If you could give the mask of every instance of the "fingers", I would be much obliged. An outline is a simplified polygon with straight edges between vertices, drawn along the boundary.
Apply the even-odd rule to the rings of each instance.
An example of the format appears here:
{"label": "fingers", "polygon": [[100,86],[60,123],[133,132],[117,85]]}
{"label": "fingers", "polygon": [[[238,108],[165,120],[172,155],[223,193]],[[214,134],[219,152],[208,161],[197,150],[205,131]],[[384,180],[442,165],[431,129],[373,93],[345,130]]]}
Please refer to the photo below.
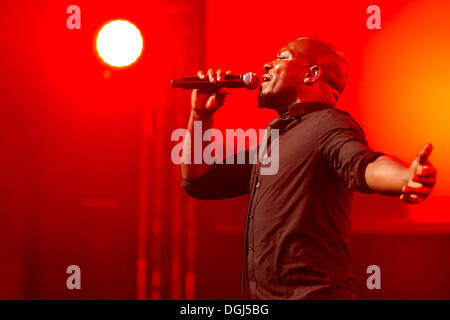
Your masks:
{"label": "fingers", "polygon": [[208,81],[211,83],[215,83],[216,81],[216,76],[215,78],[214,73],[212,69],[208,69],[207,73]]}
{"label": "fingers", "polygon": [[219,68],[216,72],[216,78],[218,82],[223,81],[225,76],[225,73],[220,69]]}
{"label": "fingers", "polygon": [[404,195],[414,195],[420,197],[427,197],[430,193],[432,189],[432,188],[424,186],[418,187],[404,186],[402,191]]}
{"label": "fingers", "polygon": [[401,200],[406,203],[411,204],[417,204],[425,200],[425,198],[421,197],[414,197],[410,195],[408,195],[402,194],[400,197]]}
{"label": "fingers", "polygon": [[435,167],[431,164],[427,164],[429,165],[417,165],[416,170],[416,174],[421,177],[431,177],[436,176],[437,171],[436,171]]}
{"label": "fingers", "polygon": [[206,76],[203,70],[199,70],[197,73],[197,77],[201,79],[205,79]]}
{"label": "fingers", "polygon": [[[202,80],[206,79],[211,83],[215,83],[220,82],[225,80],[225,75],[230,75],[233,73],[229,70],[224,72],[220,68],[215,71],[210,68],[205,73],[202,69],[197,72],[197,77]],[[228,88],[222,88],[218,87],[221,89],[215,88],[207,89],[203,89],[199,90],[199,93],[208,94],[215,94],[216,96],[215,98],[219,104],[223,104],[225,96],[229,95],[232,91]]]}
{"label": "fingers", "polygon": [[421,202],[425,200],[431,192],[432,188],[423,186],[419,187],[404,186],[400,198],[403,202],[410,204],[416,204]]}
{"label": "fingers", "polygon": [[429,165],[418,165],[416,168],[416,172],[412,178],[412,181],[419,183],[428,187],[433,187],[436,182],[436,178],[437,172],[433,165],[431,164]]}
{"label": "fingers", "polygon": [[418,154],[418,158],[419,164],[423,164],[427,163],[429,157],[433,149],[432,145],[430,143],[426,143],[419,152]]}
{"label": "fingers", "polygon": [[415,182],[416,182],[428,187],[432,187],[435,185],[436,181],[436,177],[426,177],[420,176],[416,174],[413,178],[412,180]]}
{"label": "fingers", "polygon": [[230,75],[233,73],[229,70],[225,72],[223,72],[221,68],[217,69],[214,73],[214,70],[210,68],[211,69],[208,69],[206,73],[202,70],[197,71],[197,77],[201,79],[207,79],[209,82],[214,83],[219,82],[224,80],[226,75]]}
{"label": "fingers", "polygon": [[405,202],[411,204],[419,203],[425,200],[431,192],[434,185],[435,185],[437,172],[436,170],[429,160],[433,148],[431,144],[427,143],[420,150],[417,157],[413,162],[412,167],[414,171],[414,175],[410,179],[407,185],[402,188],[402,192],[400,199]]}
{"label": "fingers", "polygon": [[436,182],[436,178],[437,172],[433,165],[418,165],[416,169],[416,173],[412,179],[412,181],[420,183],[429,187],[433,187]]}
{"label": "fingers", "polygon": [[[231,89],[227,88],[222,88],[217,92],[221,95],[225,96],[231,94]],[[218,81],[223,81],[225,77],[225,75],[230,75],[233,73],[229,70],[224,73],[223,73],[220,68],[217,72],[218,74],[220,70],[220,76],[221,74],[220,80],[218,77]]]}

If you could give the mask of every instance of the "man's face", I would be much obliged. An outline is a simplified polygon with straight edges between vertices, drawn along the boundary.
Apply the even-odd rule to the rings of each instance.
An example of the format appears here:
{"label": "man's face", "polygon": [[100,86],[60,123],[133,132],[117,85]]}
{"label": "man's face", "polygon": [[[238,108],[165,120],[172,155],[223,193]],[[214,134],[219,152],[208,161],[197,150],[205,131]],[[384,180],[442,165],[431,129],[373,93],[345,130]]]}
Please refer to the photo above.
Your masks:
{"label": "man's face", "polygon": [[302,59],[297,58],[297,52],[296,43],[292,42],[279,51],[275,60],[264,65],[265,73],[263,77],[263,81],[260,86],[260,92],[258,98],[258,106],[264,108],[272,108],[276,109],[284,107],[296,101],[302,85],[303,76],[302,69],[306,66],[302,64]]}

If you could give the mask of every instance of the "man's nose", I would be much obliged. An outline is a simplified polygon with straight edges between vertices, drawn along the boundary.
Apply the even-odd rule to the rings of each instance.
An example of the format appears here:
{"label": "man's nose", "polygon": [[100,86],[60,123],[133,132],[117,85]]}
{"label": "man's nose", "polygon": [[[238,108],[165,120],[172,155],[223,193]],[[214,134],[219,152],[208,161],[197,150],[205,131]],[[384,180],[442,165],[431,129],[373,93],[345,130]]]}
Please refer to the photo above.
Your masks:
{"label": "man's nose", "polygon": [[266,63],[264,66],[264,68],[267,72],[268,71],[273,68],[273,64],[272,62],[268,62],[270,63]]}

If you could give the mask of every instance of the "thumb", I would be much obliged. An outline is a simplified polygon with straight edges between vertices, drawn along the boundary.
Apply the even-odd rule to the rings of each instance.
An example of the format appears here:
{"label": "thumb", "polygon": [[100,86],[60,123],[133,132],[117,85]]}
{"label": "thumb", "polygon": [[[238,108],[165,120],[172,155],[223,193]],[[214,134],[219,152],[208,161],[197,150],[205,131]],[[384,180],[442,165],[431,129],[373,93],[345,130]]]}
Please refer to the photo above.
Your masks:
{"label": "thumb", "polygon": [[231,94],[231,90],[228,88],[222,88],[220,89],[219,89],[217,93],[219,94],[217,95],[225,96]]}
{"label": "thumb", "polygon": [[230,94],[232,92],[228,89],[226,88],[222,88],[214,94],[215,99],[219,106],[221,106],[224,104],[226,96]]}
{"label": "thumb", "polygon": [[418,155],[418,160],[419,164],[424,164],[427,162],[430,155],[433,149],[433,147],[430,143],[426,143],[419,152]]}

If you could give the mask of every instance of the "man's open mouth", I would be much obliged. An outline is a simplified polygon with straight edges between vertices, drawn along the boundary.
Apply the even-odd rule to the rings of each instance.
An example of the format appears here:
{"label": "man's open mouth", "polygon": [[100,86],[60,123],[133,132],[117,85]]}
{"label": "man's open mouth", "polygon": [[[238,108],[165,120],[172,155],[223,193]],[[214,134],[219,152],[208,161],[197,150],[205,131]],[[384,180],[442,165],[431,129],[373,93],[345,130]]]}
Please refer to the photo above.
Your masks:
{"label": "man's open mouth", "polygon": [[262,78],[263,82],[266,82],[271,80],[271,79],[268,75],[264,75]]}

